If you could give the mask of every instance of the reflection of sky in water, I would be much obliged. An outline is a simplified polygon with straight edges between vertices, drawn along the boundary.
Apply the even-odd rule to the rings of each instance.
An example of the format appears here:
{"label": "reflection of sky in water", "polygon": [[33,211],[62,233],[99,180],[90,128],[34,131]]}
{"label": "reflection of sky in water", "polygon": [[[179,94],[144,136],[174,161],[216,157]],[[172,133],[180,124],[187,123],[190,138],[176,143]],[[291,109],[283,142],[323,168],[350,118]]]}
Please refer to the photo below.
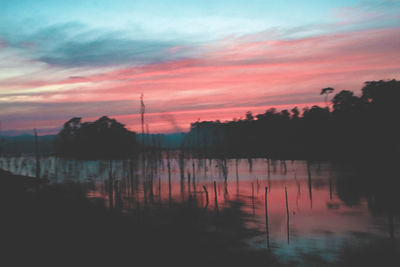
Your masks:
{"label": "reflection of sky in water", "polygon": [[[215,198],[213,181],[217,182],[217,196],[219,208],[223,208],[231,201],[239,201],[243,203],[242,209],[251,216],[247,226],[256,228],[263,233],[249,241],[249,246],[255,249],[266,249],[264,192],[267,185],[269,189],[268,195],[269,230],[271,246],[275,254],[288,261],[295,260],[305,253],[313,253],[326,260],[334,260],[342,247],[350,242],[354,247],[372,238],[382,238],[390,242],[389,220],[387,215],[370,214],[367,198],[362,197],[356,205],[348,206],[339,197],[338,191],[346,189],[338,188],[337,179],[351,179],[353,172],[329,163],[311,163],[308,170],[306,161],[269,161],[262,159],[255,159],[250,162],[246,159],[237,160],[227,160],[227,182],[224,181],[223,161],[213,160],[185,160],[184,177],[182,183],[178,157],[171,158],[171,193],[169,189],[167,159],[157,166],[157,172],[148,169],[146,173],[147,181],[153,180],[152,190],[145,186],[140,162],[136,165],[126,160],[119,160],[110,162],[105,160],[91,161],[68,160],[51,157],[41,158],[41,176],[59,182],[67,180],[90,182],[95,186],[88,196],[109,199],[109,191],[105,182],[110,178],[110,165],[112,177],[119,182],[114,185],[119,194],[114,193],[114,197],[119,196],[123,210],[134,207],[135,203],[144,201],[157,203],[168,202],[169,198],[175,201],[185,201],[190,196],[195,198],[199,204],[205,206],[206,202],[203,186],[207,188],[209,195],[209,209],[215,209]],[[34,176],[35,170],[34,158],[0,158],[0,167],[19,174]],[[284,188],[287,187],[289,214],[289,244]],[[394,237],[399,235],[399,221],[394,219]]]}

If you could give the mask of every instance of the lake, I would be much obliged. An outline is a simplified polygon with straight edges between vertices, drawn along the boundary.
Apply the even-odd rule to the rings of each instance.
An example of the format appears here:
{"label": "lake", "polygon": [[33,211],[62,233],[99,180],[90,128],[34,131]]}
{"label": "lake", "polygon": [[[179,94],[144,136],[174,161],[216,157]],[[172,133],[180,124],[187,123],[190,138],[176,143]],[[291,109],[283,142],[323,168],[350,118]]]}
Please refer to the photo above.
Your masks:
{"label": "lake", "polygon": [[[108,207],[126,213],[139,206],[144,207],[158,206],[167,209],[173,203],[184,203],[190,199],[195,201],[204,209],[215,211],[217,215],[233,203],[240,203],[240,208],[246,215],[246,227],[257,230],[257,234],[248,238],[247,246],[254,250],[270,250],[284,263],[294,263],[307,266],[307,261],[332,263],[345,256],[348,251],[366,251],[382,248],[397,251],[396,240],[400,233],[399,200],[396,188],[389,178],[390,172],[362,172],[348,164],[341,164],[328,161],[318,162],[273,160],[264,158],[248,159],[201,159],[183,158],[176,154],[172,154],[168,158],[164,156],[161,160],[75,160],[52,157],[41,157],[40,162],[40,176],[48,179],[53,183],[72,181],[90,185],[87,198],[104,199]],[[0,158],[0,167],[16,174],[35,176],[35,157],[30,157]],[[267,200],[268,226],[266,224],[266,192]]]}

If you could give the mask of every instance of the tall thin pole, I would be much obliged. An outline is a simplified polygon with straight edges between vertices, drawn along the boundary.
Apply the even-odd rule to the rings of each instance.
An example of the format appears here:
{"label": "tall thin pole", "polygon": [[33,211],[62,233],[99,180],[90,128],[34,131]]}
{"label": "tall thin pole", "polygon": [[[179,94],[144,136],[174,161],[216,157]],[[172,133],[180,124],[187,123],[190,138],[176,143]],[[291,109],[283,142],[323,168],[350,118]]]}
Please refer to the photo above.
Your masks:
{"label": "tall thin pole", "polygon": [[35,127],[34,132],[34,137],[35,149],[36,165],[36,178],[40,178],[40,162],[39,153],[38,140],[37,131]]}
{"label": "tall thin pole", "polygon": [[209,199],[208,192],[206,186],[203,185],[203,188],[206,195],[206,202],[205,209],[207,209],[209,203]]}
{"label": "tall thin pole", "polygon": [[255,215],[255,210],[254,195],[254,184],[252,181],[251,186],[251,190],[252,188],[251,193],[252,207],[253,211],[253,215]]}
{"label": "tall thin pole", "polygon": [[167,151],[167,160],[168,176],[168,180],[169,196],[169,203],[171,206],[171,170],[170,159],[168,149]]}
{"label": "tall thin pole", "polygon": [[144,97],[143,92],[140,97],[141,106],[140,110],[141,118],[141,124],[142,134],[142,138],[144,138],[145,132],[144,125],[144,121],[145,107],[143,97]]}
{"label": "tall thin pole", "polygon": [[1,135],[2,130],[2,126],[1,121],[0,119],[0,156],[2,156],[3,152],[2,143],[3,145]]}
{"label": "tall thin pole", "polygon": [[268,196],[267,198],[268,192],[268,188],[266,185],[265,190],[265,208],[266,224],[266,230],[267,244],[268,252],[270,252],[270,248],[269,233],[269,226],[268,209],[268,200],[267,202]]}
{"label": "tall thin pole", "polygon": [[217,191],[216,185],[216,181],[214,181],[214,188],[215,202],[215,206],[217,214],[218,214],[219,211],[218,206]]}
{"label": "tall thin pole", "polygon": [[332,200],[333,190],[333,186],[332,181],[333,183],[332,178],[332,173],[330,173],[329,176],[329,190],[330,200]]}
{"label": "tall thin pole", "polygon": [[311,175],[310,164],[307,160],[307,165],[308,181],[309,193],[310,205],[311,210],[312,208],[312,180]]}
{"label": "tall thin pole", "polygon": [[235,160],[236,177],[236,199],[238,199],[239,195],[239,179],[238,164],[238,159]]}
{"label": "tall thin pole", "polygon": [[[142,173],[143,179],[146,179],[146,158],[145,154],[146,144],[145,140],[146,140],[145,136],[144,121],[145,107],[143,99],[143,92],[140,97],[140,102],[141,106],[140,111],[141,119],[142,141]],[[145,187],[144,189],[146,189]]]}
{"label": "tall thin pole", "polygon": [[114,182],[112,172],[112,162],[113,161],[109,160],[109,179],[108,183],[109,203],[109,208],[112,209],[113,209],[114,206],[113,201],[114,196],[113,191],[114,189],[113,184]]}
{"label": "tall thin pole", "polygon": [[287,188],[285,185],[285,191],[286,207],[287,223],[287,241],[289,245],[289,215],[288,200],[287,192]]}

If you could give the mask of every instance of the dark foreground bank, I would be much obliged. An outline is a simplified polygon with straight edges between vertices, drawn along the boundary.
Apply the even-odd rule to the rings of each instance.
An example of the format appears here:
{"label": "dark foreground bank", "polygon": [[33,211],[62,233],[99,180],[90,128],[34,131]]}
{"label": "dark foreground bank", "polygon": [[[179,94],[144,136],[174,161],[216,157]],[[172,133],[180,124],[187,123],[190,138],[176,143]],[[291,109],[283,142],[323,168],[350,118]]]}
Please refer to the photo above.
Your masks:
{"label": "dark foreground bank", "polygon": [[14,263],[6,266],[22,266],[28,264],[34,266],[92,266],[97,265],[130,266],[400,266],[398,244],[388,244],[387,240],[370,239],[360,246],[346,245],[334,261],[328,261],[316,252],[303,254],[297,261],[287,261],[284,255],[275,254],[275,247],[271,247],[271,253],[257,248],[250,249],[247,245],[246,240],[261,233],[247,226],[252,217],[244,212],[240,202],[232,202],[227,208],[217,211],[198,206],[195,200],[190,199],[182,203],[138,203],[134,208],[123,211],[115,209],[111,210],[105,207],[104,199],[88,199],[87,194],[91,189],[92,184],[80,184],[69,182],[61,184],[52,184],[42,180],[16,175],[0,170],[1,222],[2,261]]}
{"label": "dark foreground bank", "polygon": [[240,212],[240,203],[232,204],[230,208],[220,213],[218,219],[214,212],[205,210],[190,201],[184,204],[172,203],[170,208],[154,207],[140,207],[125,214],[115,210],[107,210],[102,199],[89,199],[85,196],[91,186],[73,183],[57,184],[50,184],[27,177],[13,175],[0,169],[0,185],[1,195],[3,255],[7,255],[15,265],[25,262],[35,266],[46,265],[58,266],[66,264],[72,266],[107,264],[114,266],[233,266],[253,266],[270,262],[270,258],[265,251],[251,251],[245,248],[244,239],[254,234],[244,226],[245,215]]}

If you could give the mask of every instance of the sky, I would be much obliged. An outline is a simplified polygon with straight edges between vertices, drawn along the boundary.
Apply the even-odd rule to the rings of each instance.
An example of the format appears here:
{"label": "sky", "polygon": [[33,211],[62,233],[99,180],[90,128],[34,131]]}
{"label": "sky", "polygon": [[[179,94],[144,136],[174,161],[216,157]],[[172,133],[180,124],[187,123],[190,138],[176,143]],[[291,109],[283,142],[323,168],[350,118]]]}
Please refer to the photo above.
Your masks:
{"label": "sky", "polygon": [[358,95],[365,81],[388,79],[400,79],[400,0],[379,0],[375,1],[353,0],[348,1],[340,0],[287,0],[283,1],[255,0],[150,1],[106,0],[0,0],[0,108],[1,134],[13,135],[30,132],[36,127],[40,134],[55,134],[71,117],[82,117],[84,121],[92,121],[104,115],[117,119],[134,131],[140,131],[140,96],[143,92],[146,109],[145,119],[151,133],[163,133],[189,131],[190,123],[199,120],[227,120],[243,118],[246,112],[261,113],[272,107],[279,109],[317,105],[325,105],[324,99],[319,93],[322,88],[333,87],[335,91],[352,90]]}

